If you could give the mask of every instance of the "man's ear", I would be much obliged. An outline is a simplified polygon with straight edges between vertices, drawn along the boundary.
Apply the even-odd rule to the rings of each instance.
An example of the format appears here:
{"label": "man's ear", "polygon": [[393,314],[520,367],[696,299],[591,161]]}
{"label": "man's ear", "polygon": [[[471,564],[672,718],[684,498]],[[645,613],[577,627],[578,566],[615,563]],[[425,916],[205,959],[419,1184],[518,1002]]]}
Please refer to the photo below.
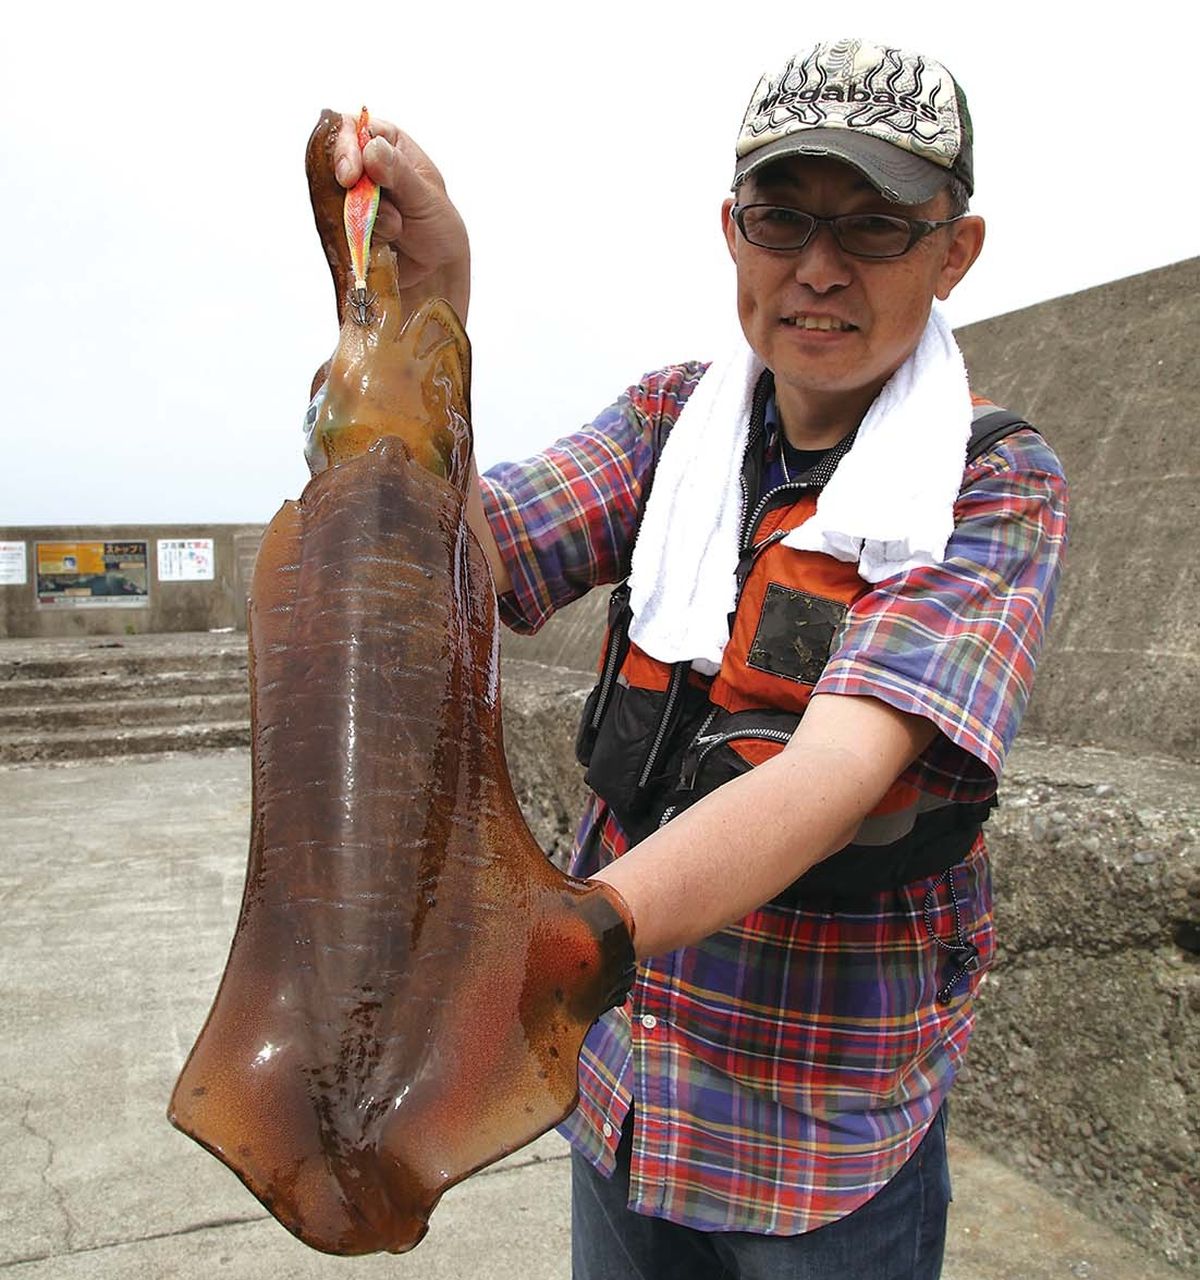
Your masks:
{"label": "man's ear", "polygon": [[736,262],[736,248],[737,228],[731,216],[731,210],[735,203],[735,199],[731,197],[723,201],[721,208],[722,227],[730,255]]}
{"label": "man's ear", "polygon": [[980,216],[966,215],[949,228],[951,235],[935,290],[938,299],[944,302],[967,273],[981,252],[985,237],[985,222]]}

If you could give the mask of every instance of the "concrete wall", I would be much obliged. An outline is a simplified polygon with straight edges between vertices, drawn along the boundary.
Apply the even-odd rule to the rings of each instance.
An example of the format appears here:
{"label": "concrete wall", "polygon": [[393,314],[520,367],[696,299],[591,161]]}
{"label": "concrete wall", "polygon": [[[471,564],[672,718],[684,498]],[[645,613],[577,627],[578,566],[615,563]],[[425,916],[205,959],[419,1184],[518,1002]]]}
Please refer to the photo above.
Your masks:
{"label": "concrete wall", "polygon": [[976,1032],[952,1098],[952,1124],[963,1135],[1195,1275],[1200,1264],[1200,1086],[1200,766],[1088,748],[1056,747],[1024,739],[1013,752],[1001,792],[1001,806],[986,828],[993,868],[998,956],[981,989]]}
{"label": "concrete wall", "polygon": [[[262,525],[129,525],[114,526],[0,526],[0,541],[25,542],[26,582],[22,585],[0,585],[0,637],[51,637],[207,631],[226,628],[245,629],[245,602],[254,559],[263,529]],[[149,595],[146,606],[130,607],[37,605],[35,549],[37,542],[71,542],[75,541],[146,541],[148,545]],[[162,539],[189,539],[208,538],[214,541],[214,577],[211,581],[159,582],[157,570],[157,540]]]}
{"label": "concrete wall", "polygon": [[1065,742],[1200,761],[1200,626],[1200,559],[1196,554],[1200,529],[1200,387],[1195,355],[1200,306],[1200,257],[969,326],[958,333],[977,391],[1027,416],[1048,437],[1062,458],[1071,486],[1070,548],[1054,628],[1026,721],[1025,732]]}
{"label": "concrete wall", "polygon": [[[1026,732],[1055,741],[1200,760],[1200,631],[1194,616],[1200,597],[1200,561],[1193,552],[1200,523],[1200,432],[1200,387],[1193,356],[1200,284],[1200,259],[1194,259],[963,328],[958,334],[976,389],[1030,417],[1062,456],[1072,487],[1071,548],[1056,618],[1026,722]],[[27,585],[0,587],[0,636],[22,637],[243,628],[245,590],[262,526],[0,527],[0,539],[27,542]],[[33,546],[37,540],[145,538],[150,542],[151,586],[149,608],[37,608],[34,597]],[[555,617],[536,638],[505,636],[505,652],[512,657],[581,671],[594,669],[607,593],[599,590]],[[210,583],[158,583],[154,569],[157,537],[213,537],[216,542],[216,579]]]}
{"label": "concrete wall", "polygon": [[[1200,387],[1195,361],[1195,333],[1200,324],[1200,262],[1198,258],[965,327],[957,333],[977,391],[1028,417],[1050,440],[1064,462],[1072,490],[1070,548],[1058,606],[1025,725],[1025,733],[1067,744],[1086,745],[1200,761],[1200,625],[1200,558],[1196,553],[1200,531]],[[594,670],[608,593],[598,590],[557,615],[536,637],[505,636],[505,652],[514,657],[577,670]]]}

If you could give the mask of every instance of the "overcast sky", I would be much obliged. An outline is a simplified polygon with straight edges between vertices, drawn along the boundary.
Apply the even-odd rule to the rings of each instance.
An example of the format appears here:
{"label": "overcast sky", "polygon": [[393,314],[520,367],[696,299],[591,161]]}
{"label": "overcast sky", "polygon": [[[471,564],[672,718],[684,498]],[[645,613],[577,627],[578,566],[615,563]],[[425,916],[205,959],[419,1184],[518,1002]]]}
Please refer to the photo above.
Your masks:
{"label": "overcast sky", "polygon": [[[475,274],[469,330],[475,349],[474,422],[481,464],[524,455],[590,418],[644,371],[678,359],[711,357],[733,322],[733,276],[718,224],[740,118],[760,73],[816,40],[852,34],[920,49],[942,59],[967,89],[976,130],[976,210],[989,220],[986,252],[950,304],[959,325],[1200,253],[1190,66],[1173,52],[1198,36],[1194,6],[1150,0],[1108,11],[1045,2],[913,7],[859,0],[849,28],[818,7],[609,0],[608,4],[257,4],[210,0],[189,10],[161,4],[22,4],[5,18],[0,59],[3,280],[0,299],[5,378],[0,524],[263,521],[304,485],[301,426],[311,375],[335,343],[333,292],[312,223],[303,172],[304,143],[322,107],[371,110],[404,126],[436,159],[471,231]],[[770,27],[730,14],[770,13]]]}

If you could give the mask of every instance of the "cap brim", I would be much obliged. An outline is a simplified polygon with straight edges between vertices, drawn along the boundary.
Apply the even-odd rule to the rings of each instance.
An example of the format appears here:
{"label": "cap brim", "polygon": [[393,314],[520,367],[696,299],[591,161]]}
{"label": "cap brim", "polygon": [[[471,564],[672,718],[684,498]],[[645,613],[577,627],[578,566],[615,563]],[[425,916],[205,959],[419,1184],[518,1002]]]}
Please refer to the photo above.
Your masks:
{"label": "cap brim", "polygon": [[756,149],[738,160],[733,184],[734,190],[748,177],[773,161],[798,156],[829,157],[848,163],[860,172],[887,199],[900,204],[922,204],[944,189],[951,171],[875,137],[859,133],[847,128],[811,128],[797,132]]}

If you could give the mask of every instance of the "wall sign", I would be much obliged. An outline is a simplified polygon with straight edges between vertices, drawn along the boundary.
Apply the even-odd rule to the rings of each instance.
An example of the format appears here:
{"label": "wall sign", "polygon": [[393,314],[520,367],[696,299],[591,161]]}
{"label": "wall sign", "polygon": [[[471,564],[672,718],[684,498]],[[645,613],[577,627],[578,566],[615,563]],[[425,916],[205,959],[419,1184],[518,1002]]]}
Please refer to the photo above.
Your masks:
{"label": "wall sign", "polygon": [[214,579],[214,540],[210,538],[190,539],[157,539],[157,570],[159,582],[210,581]]}
{"label": "wall sign", "polygon": [[36,543],[37,607],[71,608],[86,607],[148,607],[149,601],[148,545],[145,540],[126,541],[42,542]]}
{"label": "wall sign", "polygon": [[25,585],[27,581],[26,558],[26,543],[22,541],[0,541],[0,585]]}

